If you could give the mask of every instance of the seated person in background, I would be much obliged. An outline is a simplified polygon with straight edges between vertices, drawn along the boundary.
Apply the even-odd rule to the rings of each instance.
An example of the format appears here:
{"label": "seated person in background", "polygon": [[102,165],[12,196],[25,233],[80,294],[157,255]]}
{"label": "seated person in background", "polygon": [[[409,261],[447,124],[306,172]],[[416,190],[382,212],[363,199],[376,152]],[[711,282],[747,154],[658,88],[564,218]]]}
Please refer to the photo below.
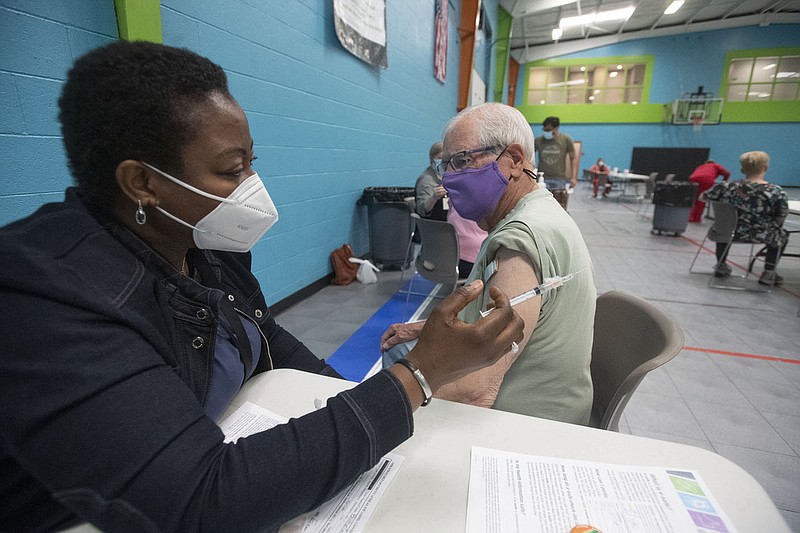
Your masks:
{"label": "seated person in background", "polygon": [[[589,170],[593,173],[593,197],[597,198],[598,191],[598,187],[600,180],[600,174],[605,174],[607,177],[611,169],[604,162],[603,158],[599,158],[595,164],[591,166]],[[611,180],[607,178],[604,190],[602,194],[603,197],[607,197],[611,190],[612,186]]]}
{"label": "seated person in background", "polygon": [[695,169],[690,176],[689,180],[698,184],[698,194],[696,202],[690,211],[689,222],[701,222],[704,209],[705,209],[705,203],[702,199],[703,193],[712,187],[719,176],[723,176],[723,181],[727,181],[730,176],[730,172],[721,165],[712,160],[707,160],[706,162]]}
{"label": "seated person in background", "polygon": [[454,226],[459,240],[459,278],[462,279],[469,277],[479,250],[483,241],[487,237],[487,232],[479,227],[476,222],[462,218],[455,209],[448,210],[448,222]]}
{"label": "seated person in background", "polygon": [[[746,242],[759,242],[767,245],[764,271],[758,282],[767,285],[781,284],[784,279],[775,272],[779,258],[788,240],[788,232],[782,227],[788,212],[788,196],[780,186],[767,182],[765,176],[769,163],[769,155],[761,150],[743,153],[739,159],[745,179],[739,181],[718,183],[704,193],[706,200],[727,202],[737,207],[738,219],[734,240]],[[726,243],[717,243],[716,252],[718,263],[715,268],[714,277],[726,277],[731,275],[731,267],[727,264],[725,255]]]}
{"label": "seated person in background", "polygon": [[80,57],[68,74],[59,103],[63,140],[76,187],[67,189],[65,201],[44,205],[36,213],[0,229],[0,358],[0,529],[7,531],[56,531],[87,521],[104,531],[269,531],[328,500],[413,433],[413,413],[429,394],[411,371],[416,365],[434,393],[447,383],[493,363],[523,338],[522,321],[497,287],[490,290],[499,311],[469,326],[455,315],[484,288],[480,281],[460,288],[435,310],[407,359],[327,401],[327,407],[227,445],[216,421],[250,376],[286,367],[336,377],[337,373],[275,322],[250,267],[250,249],[278,218],[264,183],[252,167],[254,146],[245,113],[230,94],[225,73],[219,65],[189,51],[151,43],[117,41]]}
{"label": "seated person in background", "polygon": [[441,176],[437,168],[441,161],[443,145],[440,141],[432,144],[429,150],[429,165],[417,179],[415,187],[416,207],[416,212],[420,217],[443,221],[447,220],[447,213],[449,206],[446,197],[447,192],[442,185]]}
{"label": "seated person in background", "polygon": [[[589,253],[577,225],[547,189],[538,187],[532,171],[533,141],[530,125],[518,109],[499,103],[488,103],[465,109],[450,121],[445,128],[443,165],[448,167],[442,179],[456,211],[463,217],[475,221],[490,233],[481,248],[468,281],[483,280],[486,287],[500,287],[506,294],[517,295],[529,290],[546,278],[580,272],[574,279],[557,289],[519,304],[515,308],[525,322],[524,338],[518,350],[512,350],[493,366],[472,373],[440,389],[436,396],[446,399],[539,417],[586,425],[589,420],[593,397],[590,365],[596,292]],[[421,323],[393,324],[380,339],[382,352],[415,338]],[[489,306],[485,294],[469,305],[460,316],[467,322],[478,320],[481,310]]]}

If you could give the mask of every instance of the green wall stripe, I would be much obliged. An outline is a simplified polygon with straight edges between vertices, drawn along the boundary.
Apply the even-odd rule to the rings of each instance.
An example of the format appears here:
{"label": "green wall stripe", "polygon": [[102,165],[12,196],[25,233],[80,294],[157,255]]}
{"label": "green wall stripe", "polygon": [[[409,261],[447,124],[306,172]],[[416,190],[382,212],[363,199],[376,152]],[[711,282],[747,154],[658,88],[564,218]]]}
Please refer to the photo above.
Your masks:
{"label": "green wall stripe", "polygon": [[502,102],[506,78],[506,71],[509,60],[510,49],[509,42],[510,44],[511,29],[513,20],[510,14],[502,7],[498,5],[498,37],[496,47],[494,90],[494,95],[493,102]]}
{"label": "green wall stripe", "polygon": [[162,44],[162,30],[160,12],[160,0],[114,0],[118,29],[120,38],[129,41],[148,41]]}
{"label": "green wall stripe", "polygon": [[660,123],[664,121],[664,104],[639,104],[635,105],[631,104],[571,104],[549,105],[529,105],[517,106],[530,123],[539,124],[548,116],[558,116],[562,122],[575,123]]}

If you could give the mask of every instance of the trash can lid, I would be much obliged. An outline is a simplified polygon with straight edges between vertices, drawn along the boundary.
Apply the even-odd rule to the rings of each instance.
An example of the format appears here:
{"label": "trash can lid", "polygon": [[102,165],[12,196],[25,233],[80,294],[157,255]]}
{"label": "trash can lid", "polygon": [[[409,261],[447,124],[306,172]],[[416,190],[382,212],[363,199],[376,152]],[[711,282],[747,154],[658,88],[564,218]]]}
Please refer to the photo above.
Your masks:
{"label": "trash can lid", "polygon": [[403,202],[406,197],[411,197],[415,196],[415,187],[366,187],[363,191],[361,196],[357,203],[359,205],[368,205],[383,202]]}

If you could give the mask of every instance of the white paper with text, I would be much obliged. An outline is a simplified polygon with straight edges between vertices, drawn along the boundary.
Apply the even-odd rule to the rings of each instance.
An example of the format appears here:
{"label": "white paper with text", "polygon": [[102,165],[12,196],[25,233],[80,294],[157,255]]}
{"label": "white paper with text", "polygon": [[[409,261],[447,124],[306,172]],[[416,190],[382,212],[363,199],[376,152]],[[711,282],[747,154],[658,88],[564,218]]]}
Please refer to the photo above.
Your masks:
{"label": "white paper with text", "polygon": [[687,531],[702,533],[734,533],[735,529],[712,496],[697,472],[661,467],[639,467],[544,457],[472,447],[466,533],[549,532],[568,532],[576,525],[589,524],[605,533],[680,533]]}
{"label": "white paper with text", "polygon": [[[357,478],[353,483],[320,507],[295,519],[281,527],[280,532],[285,533],[358,533],[362,531],[389,484],[396,474],[404,459],[400,454],[388,453],[374,467]],[[219,424],[225,436],[225,443],[234,442],[240,438],[266,430],[288,421],[288,419],[250,402],[246,402]]]}

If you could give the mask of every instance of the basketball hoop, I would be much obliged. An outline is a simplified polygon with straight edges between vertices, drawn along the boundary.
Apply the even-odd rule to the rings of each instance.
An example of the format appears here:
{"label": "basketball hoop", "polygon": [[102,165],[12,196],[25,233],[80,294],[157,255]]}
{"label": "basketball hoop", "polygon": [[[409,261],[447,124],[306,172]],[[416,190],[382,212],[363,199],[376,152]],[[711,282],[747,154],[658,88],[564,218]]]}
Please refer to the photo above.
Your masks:
{"label": "basketball hoop", "polygon": [[691,118],[691,122],[693,126],[693,130],[694,132],[698,132],[702,130],[702,128],[704,121],[704,117],[702,116],[695,116]]}

